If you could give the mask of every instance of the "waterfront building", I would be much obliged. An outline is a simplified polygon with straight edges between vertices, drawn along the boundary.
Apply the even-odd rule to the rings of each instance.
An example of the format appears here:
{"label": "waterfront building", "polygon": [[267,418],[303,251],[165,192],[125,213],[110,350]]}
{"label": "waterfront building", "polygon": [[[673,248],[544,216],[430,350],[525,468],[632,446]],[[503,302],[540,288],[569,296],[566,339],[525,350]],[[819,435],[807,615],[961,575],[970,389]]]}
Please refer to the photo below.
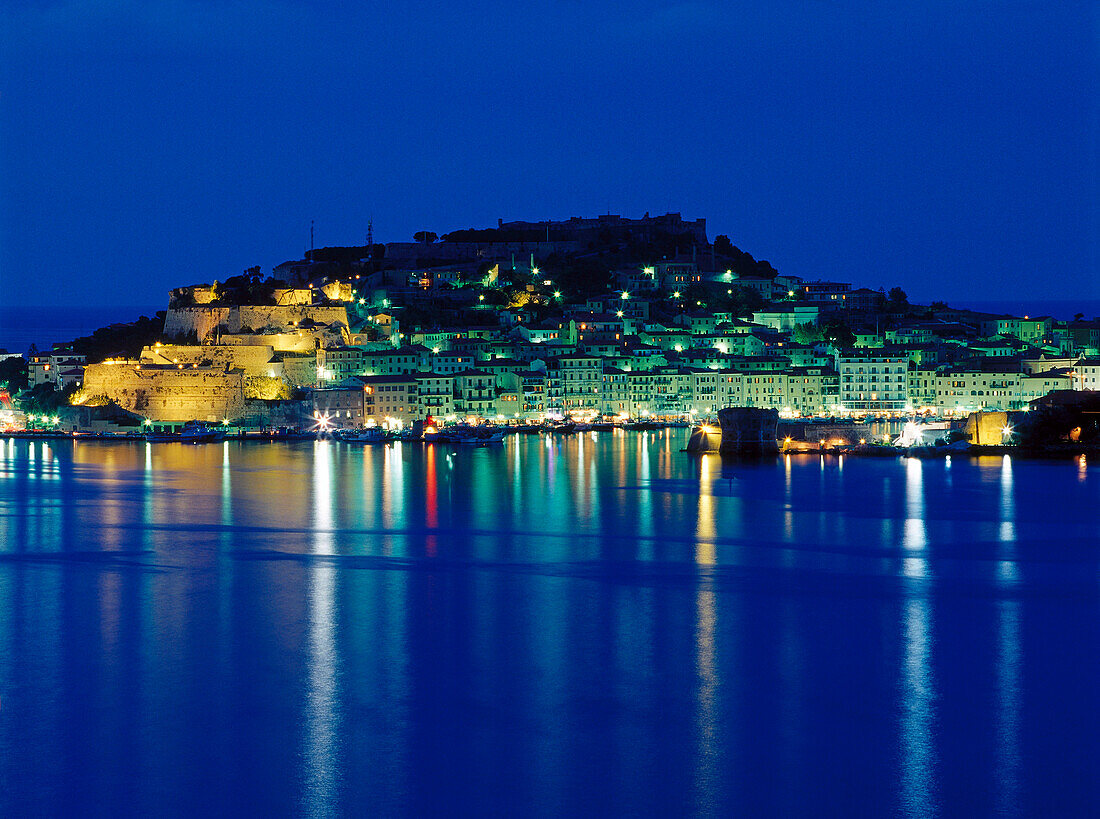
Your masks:
{"label": "waterfront building", "polygon": [[1076,388],[1075,377],[1069,370],[1051,370],[1035,373],[1015,371],[980,371],[955,368],[943,368],[933,378],[935,393],[934,407],[941,413],[958,414],[983,410],[1002,411],[1027,409],[1030,402],[1054,390],[1071,390]]}
{"label": "waterfront building", "polygon": [[602,382],[603,361],[599,356],[582,353],[575,353],[557,357],[548,362],[548,377],[557,381],[556,389],[561,409],[566,413],[573,411],[598,409]]}
{"label": "waterfront building", "polygon": [[426,413],[421,408],[419,402],[420,387],[418,377],[414,375],[381,375],[361,377],[354,379],[361,382],[364,395],[364,426],[376,425],[388,428],[399,428],[409,425],[415,420],[423,418]]}
{"label": "waterfront building", "polygon": [[785,373],[786,380],[782,406],[772,405],[786,414],[810,416],[830,412],[839,402],[839,377],[834,369],[822,367],[789,368]]}
{"label": "waterfront building", "polygon": [[430,373],[420,373],[415,376],[417,391],[417,407],[422,418],[430,415],[434,418],[442,419],[455,413],[454,392],[454,379],[452,375],[434,372]]}
{"label": "waterfront building", "polygon": [[455,412],[460,416],[471,418],[492,418],[497,414],[496,399],[495,374],[482,370],[470,369],[454,375]]}
{"label": "waterfront building", "polygon": [[838,356],[838,367],[840,378],[840,405],[844,412],[857,414],[902,412],[907,406],[908,398],[908,359],[900,356],[882,356],[852,351]]}
{"label": "waterfront building", "polygon": [[342,383],[312,390],[312,415],[320,423],[321,419],[334,428],[359,428],[366,423],[365,399],[366,391],[362,381],[352,379]]}
{"label": "waterfront building", "polygon": [[523,396],[523,407],[522,411],[525,417],[537,417],[547,412],[546,395],[547,376],[544,370],[528,370],[521,373]]}
{"label": "waterfront building", "polygon": [[629,375],[628,371],[612,366],[607,366],[606,361],[602,374],[602,379],[599,409],[601,413],[608,415],[630,415],[630,394]]}

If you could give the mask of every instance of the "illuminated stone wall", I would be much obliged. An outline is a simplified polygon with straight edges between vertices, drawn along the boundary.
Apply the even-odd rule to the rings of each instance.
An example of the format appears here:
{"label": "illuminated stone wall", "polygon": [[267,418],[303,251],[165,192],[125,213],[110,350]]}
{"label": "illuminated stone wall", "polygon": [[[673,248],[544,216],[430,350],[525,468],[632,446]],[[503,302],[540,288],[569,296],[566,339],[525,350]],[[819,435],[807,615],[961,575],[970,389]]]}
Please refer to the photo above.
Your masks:
{"label": "illuminated stone wall", "polygon": [[318,335],[312,331],[302,330],[296,330],[292,332],[277,333],[221,335],[220,343],[224,345],[269,345],[277,352],[289,352],[310,355],[314,355],[318,344]]}
{"label": "illuminated stone wall", "polygon": [[315,292],[307,288],[288,288],[286,289],[274,289],[273,296],[276,304],[281,306],[300,305],[312,305]]}
{"label": "illuminated stone wall", "polygon": [[290,330],[306,320],[325,325],[338,322],[346,327],[349,323],[345,306],[288,305],[284,306],[266,305],[229,306],[200,305],[185,307],[170,307],[166,315],[164,333],[170,338],[195,334],[199,341],[212,336],[219,325],[224,325],[226,333],[237,334],[244,328],[259,330],[270,328],[281,330]]}
{"label": "illuminated stone wall", "polygon": [[197,364],[225,369],[238,368],[244,370],[246,376],[280,377],[282,373],[282,362],[274,359],[274,349],[269,345],[161,345],[143,348],[140,358],[141,364],[154,364],[169,365],[182,363],[186,365]]}
{"label": "illuminated stone wall", "polygon": [[94,395],[104,395],[124,408],[158,422],[181,422],[189,420],[219,421],[225,418],[233,419],[241,415],[245,408],[244,371],[210,367],[166,367],[142,364],[133,360],[89,365],[85,372],[85,390]]}
{"label": "illuminated stone wall", "polygon": [[289,354],[282,354],[283,366],[283,376],[288,383],[295,387],[313,386],[317,385],[317,360],[316,355],[311,353],[307,355]]}

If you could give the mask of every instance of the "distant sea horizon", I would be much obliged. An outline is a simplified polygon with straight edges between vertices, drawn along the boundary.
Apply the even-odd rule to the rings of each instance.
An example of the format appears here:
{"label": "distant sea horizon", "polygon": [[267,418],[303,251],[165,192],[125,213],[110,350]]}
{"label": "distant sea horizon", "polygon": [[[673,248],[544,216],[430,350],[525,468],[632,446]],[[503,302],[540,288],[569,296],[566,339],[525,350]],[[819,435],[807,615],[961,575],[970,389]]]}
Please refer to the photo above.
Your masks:
{"label": "distant sea horizon", "polygon": [[[0,306],[0,348],[11,353],[25,354],[33,343],[39,350],[49,350],[54,343],[62,343],[90,334],[96,329],[115,323],[135,321],[141,315],[152,316],[159,310],[165,309],[164,305],[78,306],[73,305],[41,306]],[[1100,316],[1100,299],[1073,300],[1014,299],[1010,300],[978,300],[960,299],[947,302],[952,307],[986,312],[1025,316],[1050,315],[1057,319],[1069,320],[1081,312],[1088,320]]]}
{"label": "distant sea horizon", "polygon": [[968,309],[981,312],[998,313],[1020,316],[1051,316],[1056,319],[1072,320],[1076,314],[1081,313],[1089,320],[1100,316],[1100,299],[1086,299],[1074,300],[1070,299],[1052,300],[1019,298],[1011,300],[975,300],[963,299],[948,302],[950,307],[958,309]]}
{"label": "distant sea horizon", "polygon": [[117,323],[131,322],[143,315],[152,316],[165,306],[135,305],[82,307],[69,305],[61,306],[30,306],[18,307],[5,305],[0,307],[0,349],[5,349],[10,353],[26,354],[32,343],[40,350],[48,351],[54,343],[62,343],[88,335],[102,327]]}

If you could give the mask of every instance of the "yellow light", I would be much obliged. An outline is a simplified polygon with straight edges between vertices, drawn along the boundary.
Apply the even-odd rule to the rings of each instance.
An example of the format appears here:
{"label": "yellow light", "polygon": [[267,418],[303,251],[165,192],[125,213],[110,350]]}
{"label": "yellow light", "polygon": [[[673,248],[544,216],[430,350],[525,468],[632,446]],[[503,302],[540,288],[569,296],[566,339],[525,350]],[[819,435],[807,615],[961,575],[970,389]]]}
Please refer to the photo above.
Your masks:
{"label": "yellow light", "polygon": [[625,291],[623,291],[621,295],[623,300],[625,300],[629,298],[629,292]]}

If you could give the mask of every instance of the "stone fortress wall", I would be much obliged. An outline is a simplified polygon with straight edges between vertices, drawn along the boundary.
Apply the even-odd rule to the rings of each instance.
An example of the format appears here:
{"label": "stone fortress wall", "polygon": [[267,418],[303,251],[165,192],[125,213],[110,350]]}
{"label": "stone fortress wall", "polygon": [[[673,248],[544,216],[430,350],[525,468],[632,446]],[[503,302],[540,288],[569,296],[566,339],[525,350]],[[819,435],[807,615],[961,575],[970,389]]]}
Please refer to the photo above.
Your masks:
{"label": "stone fortress wall", "polygon": [[142,364],[139,360],[105,362],[90,365],[85,369],[84,390],[93,395],[104,395],[127,410],[140,414],[155,422],[184,422],[189,420],[218,421],[239,417],[245,410],[245,372],[239,369],[227,370],[223,367]]}
{"label": "stone fortress wall", "polygon": [[311,321],[322,325],[341,324],[348,327],[347,309],[343,306],[283,305],[226,306],[209,304],[181,307],[170,307],[166,313],[164,333],[169,338],[193,334],[201,341],[214,335],[219,325],[223,325],[230,334],[240,333],[241,329],[259,330],[269,328],[285,331],[290,330],[305,321]]}
{"label": "stone fortress wall", "polygon": [[272,347],[275,352],[314,356],[318,345],[318,337],[314,332],[305,330],[296,330],[292,332],[276,333],[264,333],[225,335],[221,336],[220,343],[226,346],[241,345],[245,346],[260,345]]}
{"label": "stone fortress wall", "polygon": [[248,376],[283,377],[283,362],[276,359],[273,347],[269,345],[179,345],[169,344],[146,347],[142,350],[139,361],[142,365],[151,364],[169,366],[179,364],[219,368],[224,370],[241,369]]}

